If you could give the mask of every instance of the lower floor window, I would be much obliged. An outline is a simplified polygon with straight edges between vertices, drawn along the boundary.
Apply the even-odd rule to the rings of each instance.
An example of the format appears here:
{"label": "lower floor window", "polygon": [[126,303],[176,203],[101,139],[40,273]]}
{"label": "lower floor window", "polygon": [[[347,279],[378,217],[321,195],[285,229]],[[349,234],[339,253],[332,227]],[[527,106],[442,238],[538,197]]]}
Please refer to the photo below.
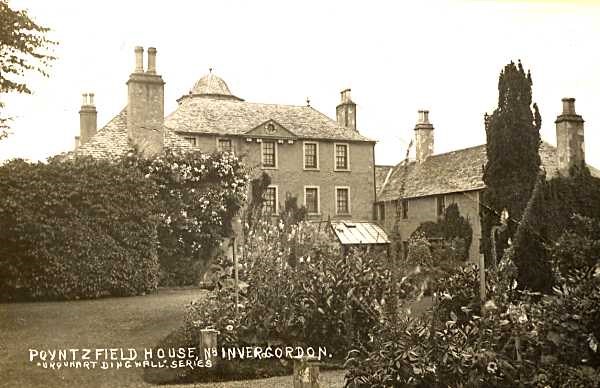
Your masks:
{"label": "lower floor window", "polygon": [[276,214],[277,212],[277,188],[275,187],[268,187],[265,192],[264,197],[263,210],[268,214]]}
{"label": "lower floor window", "polygon": [[350,214],[349,203],[349,188],[336,188],[336,214]]}
{"label": "lower floor window", "polygon": [[312,214],[319,214],[319,201],[318,188],[314,187],[310,188],[305,188],[305,204],[307,211],[307,213]]}

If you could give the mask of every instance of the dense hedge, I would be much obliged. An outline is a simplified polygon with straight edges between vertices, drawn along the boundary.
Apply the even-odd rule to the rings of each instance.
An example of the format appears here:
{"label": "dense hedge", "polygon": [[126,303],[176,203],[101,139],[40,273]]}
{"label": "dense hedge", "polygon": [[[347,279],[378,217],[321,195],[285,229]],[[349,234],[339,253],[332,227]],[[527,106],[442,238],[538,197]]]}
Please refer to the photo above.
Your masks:
{"label": "dense hedge", "polygon": [[138,171],[116,163],[85,158],[69,161],[53,160],[46,164],[42,163],[33,164],[20,160],[11,161],[0,167],[0,295],[3,300],[36,299],[66,299],[98,297],[104,295],[132,295],[154,290],[157,286],[158,263],[157,258],[157,213],[155,205],[155,185]]}

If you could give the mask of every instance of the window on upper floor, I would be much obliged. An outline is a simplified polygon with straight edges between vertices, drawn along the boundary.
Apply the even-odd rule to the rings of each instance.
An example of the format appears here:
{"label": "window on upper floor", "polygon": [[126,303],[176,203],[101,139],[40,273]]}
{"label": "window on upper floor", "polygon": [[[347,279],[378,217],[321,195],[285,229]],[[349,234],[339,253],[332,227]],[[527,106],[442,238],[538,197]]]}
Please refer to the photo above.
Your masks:
{"label": "window on upper floor", "polygon": [[442,195],[438,195],[436,198],[436,213],[437,217],[441,217],[444,215],[446,207],[445,202],[445,197],[442,193]]}
{"label": "window on upper floor", "polygon": [[348,144],[339,144],[335,143],[335,170],[349,170],[349,148]]}
{"label": "window on upper floor", "polygon": [[350,189],[347,187],[336,187],[336,214],[344,214],[342,215],[350,214]]}
{"label": "window on upper floor", "polygon": [[231,139],[224,139],[221,138],[217,139],[217,150],[220,152],[232,152],[232,143]]}
{"label": "window on upper floor", "polygon": [[314,142],[304,142],[304,169],[318,169],[318,143]]}
{"label": "window on upper floor", "polygon": [[277,162],[277,145],[275,141],[262,141],[262,167],[271,168],[276,168]]}
{"label": "window on upper floor", "polygon": [[184,137],[184,138],[188,143],[194,147],[198,146],[197,145],[197,138],[192,136],[188,136],[190,137]]}
{"label": "window on upper floor", "polygon": [[402,201],[401,199],[401,215],[402,219],[408,219],[409,206],[409,202],[407,199],[403,199]]}
{"label": "window on upper floor", "polygon": [[308,214],[320,214],[319,188],[318,187],[305,187],[305,206]]}
{"label": "window on upper floor", "polygon": [[263,206],[264,211],[268,214],[277,214],[278,204],[278,190],[277,186],[269,186],[266,190],[263,197],[264,201]]}

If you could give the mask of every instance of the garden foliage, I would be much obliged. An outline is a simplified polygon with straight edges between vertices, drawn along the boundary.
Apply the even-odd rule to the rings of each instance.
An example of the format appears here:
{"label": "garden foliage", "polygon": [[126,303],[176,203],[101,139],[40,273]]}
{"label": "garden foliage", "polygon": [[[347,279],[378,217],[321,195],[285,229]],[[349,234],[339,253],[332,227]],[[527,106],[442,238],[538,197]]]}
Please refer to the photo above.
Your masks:
{"label": "garden foliage", "polygon": [[[499,225],[501,210],[506,209],[513,220],[520,220],[536,179],[541,161],[539,153],[541,118],[536,103],[532,104],[532,80],[530,72],[525,72],[521,63],[516,64],[512,62],[505,66],[499,76],[498,89],[498,105],[492,114],[485,116],[486,144],[487,162],[484,168],[483,179],[486,186],[483,196],[482,221],[482,249],[489,264],[491,255],[490,235],[493,225]],[[507,239],[513,237],[516,230],[516,223],[509,223],[507,231],[497,238],[497,257],[501,257],[503,251],[507,246]]]}
{"label": "garden foliage", "polygon": [[244,166],[237,157],[230,153],[218,153],[208,154],[197,151],[192,152],[178,153],[167,149],[163,154],[151,159],[146,159],[135,153],[130,153],[123,161],[126,166],[139,169],[146,178],[154,182],[157,188],[156,202],[159,210],[158,239],[158,254],[160,262],[160,285],[175,286],[196,284],[209,259],[214,256],[224,238],[232,235],[231,220],[246,201],[248,182],[248,177]]}
{"label": "garden foliage", "polygon": [[30,164],[22,160],[15,160],[0,166],[0,279],[3,299],[57,299],[90,298],[105,295],[132,295],[154,290],[157,285],[157,211],[155,197],[155,185],[138,171],[127,168],[117,163],[79,158],[71,161]]}
{"label": "garden foliage", "polygon": [[197,327],[214,327],[220,331],[223,343],[242,345],[260,345],[275,344],[316,346],[325,346],[338,360],[342,359],[352,343],[360,339],[365,340],[368,332],[380,315],[389,287],[389,272],[386,262],[379,255],[362,252],[353,252],[346,256],[342,255],[338,246],[332,243],[325,223],[318,224],[306,222],[290,225],[263,222],[249,235],[239,265],[240,286],[241,293],[236,313],[232,263],[223,259],[220,266],[215,266],[215,275],[219,280],[212,299],[201,304],[192,304],[188,311],[188,324]]}
{"label": "garden foliage", "polygon": [[[572,170],[572,175],[567,177],[555,177],[549,180],[540,179],[536,186],[535,193],[527,207],[528,216],[521,223],[518,228],[518,233],[515,237],[513,246],[515,263],[519,269],[518,277],[519,287],[551,294],[554,279],[552,277],[552,252],[556,243],[566,230],[576,230],[578,234],[570,235],[570,241],[580,241],[583,231],[580,216],[596,219],[600,219],[600,179],[590,176],[588,168]],[[574,214],[581,215],[574,218]]]}
{"label": "garden foliage", "polygon": [[448,249],[444,256],[450,255],[458,259],[467,259],[472,241],[472,228],[468,220],[464,217],[460,215],[458,204],[454,203],[448,206],[445,210],[442,218],[436,222],[427,221],[423,223],[413,232],[412,236],[421,235],[430,240],[439,240],[439,249]]}
{"label": "garden foliage", "polygon": [[231,219],[246,200],[247,180],[244,167],[235,156],[227,153],[204,154],[199,152],[177,153],[167,150],[163,154],[151,159],[143,159],[133,150],[121,159],[111,161],[80,157],[75,159],[55,158],[48,163],[31,164],[21,160],[12,161],[0,167],[0,260],[3,297],[7,299],[60,299],[89,298],[107,295],[133,295],[155,290],[159,282],[163,285],[186,285],[196,281],[203,266],[218,248],[223,238],[231,234]]}
{"label": "garden foliage", "polygon": [[372,330],[372,340],[350,352],[348,356],[347,387],[443,387],[452,386],[475,387],[591,387],[600,384],[598,344],[600,313],[600,259],[597,254],[600,241],[596,232],[600,226],[597,220],[579,218],[577,228],[566,231],[550,250],[553,261],[556,286],[552,295],[543,295],[517,290],[517,270],[511,260],[513,249],[507,250],[496,272],[488,273],[487,291],[488,299],[483,308],[479,302],[477,268],[473,266],[459,268],[444,281],[438,290],[436,303],[430,317],[405,317],[393,323],[385,321]]}

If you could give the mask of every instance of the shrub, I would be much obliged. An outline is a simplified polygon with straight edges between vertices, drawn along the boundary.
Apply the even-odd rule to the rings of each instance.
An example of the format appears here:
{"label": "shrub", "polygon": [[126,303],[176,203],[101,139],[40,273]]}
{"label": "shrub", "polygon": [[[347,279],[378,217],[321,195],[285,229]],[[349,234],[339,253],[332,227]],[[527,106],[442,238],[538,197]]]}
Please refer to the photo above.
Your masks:
{"label": "shrub", "polygon": [[214,298],[209,302],[190,306],[188,314],[188,324],[200,327],[214,327],[223,333],[223,340],[231,343],[256,345],[275,344],[314,346],[324,346],[338,359],[342,359],[349,347],[356,340],[366,340],[367,329],[373,326],[389,289],[389,272],[385,261],[373,254],[354,252],[342,257],[337,246],[332,244],[325,227],[305,222],[290,226],[263,222],[249,237],[244,256],[240,260],[240,278],[243,282],[237,317],[233,284],[230,270],[232,263],[223,261],[216,271],[220,280],[216,288]]}
{"label": "shrub", "polygon": [[440,241],[439,248],[444,252],[440,252],[443,258],[461,259],[463,260],[467,259],[469,255],[469,251],[472,241],[472,228],[467,219],[460,215],[458,204],[454,203],[448,206],[445,210],[443,218],[435,222],[428,221],[421,224],[413,233],[411,237],[421,236],[427,239],[436,239]]}
{"label": "shrub", "polygon": [[[362,387],[406,386],[427,387],[463,386],[468,387],[546,387],[591,387],[600,384],[598,345],[600,313],[600,268],[596,262],[585,270],[571,268],[569,274],[557,273],[558,284],[553,295],[543,295],[517,290],[516,269],[510,262],[511,250],[505,252],[497,273],[487,277],[489,299],[482,311],[479,301],[476,266],[460,268],[444,281],[430,320],[408,317],[398,322],[384,322],[372,330],[373,341],[356,348],[348,356],[347,386]],[[571,234],[565,234],[564,241],[555,248],[555,254],[559,255],[574,248]],[[582,255],[577,263],[591,263],[589,244],[578,249],[578,254]]]}
{"label": "shrub", "polygon": [[155,290],[157,283],[157,221],[154,195],[156,187],[139,172],[108,161],[99,161],[87,158],[80,158],[70,161],[29,164],[21,160],[11,161],[0,167],[0,272],[3,299],[61,299],[90,298],[105,295],[133,295]]}
{"label": "shrub", "polygon": [[208,154],[197,151],[180,153],[167,149],[164,153],[152,159],[145,159],[133,151],[124,160],[124,165],[137,168],[148,178],[156,184],[159,214],[158,235],[159,241],[158,252],[161,269],[160,285],[177,286],[195,284],[208,263],[208,259],[214,256],[223,238],[231,235],[231,221],[246,200],[248,181],[245,167],[236,156],[230,153],[218,153]]}

